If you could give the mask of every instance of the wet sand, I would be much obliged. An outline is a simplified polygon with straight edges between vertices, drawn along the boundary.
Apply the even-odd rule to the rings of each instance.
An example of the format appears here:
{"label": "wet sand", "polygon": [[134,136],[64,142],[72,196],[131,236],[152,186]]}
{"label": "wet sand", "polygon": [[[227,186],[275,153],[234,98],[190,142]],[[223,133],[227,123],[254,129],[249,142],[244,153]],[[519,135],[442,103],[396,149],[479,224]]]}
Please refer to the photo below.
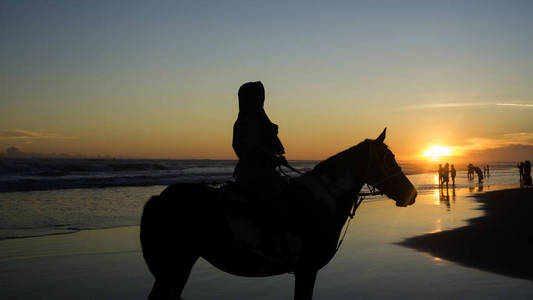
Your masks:
{"label": "wet sand", "polygon": [[[331,262],[320,271],[315,288],[315,299],[479,299],[533,299],[533,281],[518,279],[463,266],[435,256],[398,245],[404,239],[427,232],[450,230],[466,225],[465,220],[480,216],[479,203],[470,196],[467,188],[451,190],[449,199],[435,191],[419,194],[416,205],[406,208],[397,208],[391,200],[370,201],[363,203],[351,225],[342,247]],[[139,226],[106,229],[84,230],[70,234],[4,240],[0,241],[0,299],[146,299],[154,280],[143,259],[139,241]],[[250,278],[231,275],[216,269],[202,258],[195,265],[184,291],[183,299],[264,299],[292,299],[294,280],[291,274],[260,278]],[[523,231],[529,223],[519,222]],[[529,264],[527,259],[518,259],[524,265]]]}
{"label": "wet sand", "polygon": [[485,211],[484,216],[469,220],[469,225],[455,229],[408,238],[398,244],[428,253],[433,256],[452,261],[465,266],[523,279],[533,280],[532,256],[533,252],[533,189],[507,189],[475,195],[477,201],[483,204],[481,209]]}

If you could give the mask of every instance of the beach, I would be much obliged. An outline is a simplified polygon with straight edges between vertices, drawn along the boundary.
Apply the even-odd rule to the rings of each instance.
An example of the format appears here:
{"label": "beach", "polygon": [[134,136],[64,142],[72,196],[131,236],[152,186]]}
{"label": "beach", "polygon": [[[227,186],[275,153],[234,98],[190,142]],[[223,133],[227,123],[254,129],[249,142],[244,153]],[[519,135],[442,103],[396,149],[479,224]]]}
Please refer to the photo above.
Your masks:
{"label": "beach", "polygon": [[[147,299],[158,276],[152,299],[177,291],[186,300],[294,299],[295,274],[256,278],[233,276],[212,266],[202,255],[221,269],[238,274],[274,274],[292,269],[298,276],[297,298],[340,300],[533,299],[533,192],[530,174],[533,157],[533,1],[159,1],[48,1],[0,1],[0,274],[0,300],[71,299]],[[174,291],[171,280],[179,281]],[[171,268],[180,268],[176,277]]]}
{"label": "beach", "polygon": [[[450,188],[447,192],[439,189],[421,189],[415,205],[407,208],[398,208],[389,199],[370,199],[362,204],[352,222],[342,247],[330,263],[318,273],[314,299],[446,299],[498,299],[510,297],[514,299],[531,299],[533,295],[533,282],[507,272],[488,272],[486,267],[444,255],[457,241],[444,243],[441,237],[455,234],[452,239],[461,238],[454,231],[475,226],[501,209],[531,200],[531,191],[508,189],[517,185],[490,184],[489,179],[480,191],[480,186]],[[144,262],[140,247],[138,225],[112,228],[81,230],[66,234],[0,240],[0,299],[146,299],[154,280]],[[289,274],[263,278],[249,278],[233,276],[217,270],[201,258],[194,267],[183,294],[184,299],[291,299],[293,287],[293,276]],[[527,231],[529,222],[526,209],[513,209],[506,215],[497,218],[515,219],[512,228]],[[415,250],[402,244],[414,238],[432,237],[434,247],[430,250]],[[431,182],[434,174],[420,174],[409,177],[414,183]],[[498,249],[494,244],[474,245],[496,255]],[[529,267],[527,256],[515,256],[513,261]],[[508,244],[508,249],[519,251],[522,244]],[[503,205],[501,199],[512,199]],[[466,174],[460,173],[461,181]]]}
{"label": "beach", "polygon": [[533,280],[533,274],[531,254],[533,253],[533,232],[531,228],[531,216],[533,212],[533,189],[528,188],[494,191],[476,195],[476,200],[482,203],[483,216],[469,220],[469,225],[451,230],[409,238],[399,244],[429,253],[433,256],[456,262],[465,266],[472,267],[514,277]]}

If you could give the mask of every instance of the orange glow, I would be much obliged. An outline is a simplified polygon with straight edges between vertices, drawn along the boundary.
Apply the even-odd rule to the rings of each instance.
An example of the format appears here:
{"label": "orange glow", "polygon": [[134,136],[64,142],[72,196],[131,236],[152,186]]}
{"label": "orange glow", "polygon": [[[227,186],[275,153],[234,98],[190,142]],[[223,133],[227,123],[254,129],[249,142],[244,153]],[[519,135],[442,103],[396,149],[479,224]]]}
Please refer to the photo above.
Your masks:
{"label": "orange glow", "polygon": [[421,156],[426,159],[432,160],[433,161],[437,161],[443,159],[443,158],[451,156],[453,151],[451,147],[436,145],[435,145],[428,148],[423,152]]}
{"label": "orange glow", "polygon": [[[439,183],[439,175],[435,174],[433,177],[433,183],[436,185],[440,184]],[[434,190],[436,191],[436,195],[437,197],[439,196],[439,192],[438,190]]]}

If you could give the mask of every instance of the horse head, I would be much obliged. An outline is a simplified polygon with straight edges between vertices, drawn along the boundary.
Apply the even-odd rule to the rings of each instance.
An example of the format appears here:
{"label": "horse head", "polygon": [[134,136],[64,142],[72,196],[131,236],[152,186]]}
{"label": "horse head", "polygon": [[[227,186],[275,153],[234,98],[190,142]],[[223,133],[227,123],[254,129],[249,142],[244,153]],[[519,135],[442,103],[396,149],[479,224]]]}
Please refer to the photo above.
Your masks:
{"label": "horse head", "polygon": [[386,134],[386,127],[376,140],[367,140],[369,148],[369,160],[366,173],[366,183],[378,189],[388,197],[396,201],[396,205],[404,207],[413,204],[417,195],[417,191],[409,180],[402,171],[395,159],[395,156],[384,142]]}

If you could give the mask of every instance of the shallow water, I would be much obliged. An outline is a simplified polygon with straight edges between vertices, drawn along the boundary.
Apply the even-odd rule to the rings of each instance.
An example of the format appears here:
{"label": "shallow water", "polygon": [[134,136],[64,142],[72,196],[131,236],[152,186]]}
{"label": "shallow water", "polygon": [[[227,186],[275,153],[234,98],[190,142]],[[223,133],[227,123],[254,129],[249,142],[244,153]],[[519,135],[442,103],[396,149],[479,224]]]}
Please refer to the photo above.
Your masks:
{"label": "shallow water", "polygon": [[[465,225],[467,219],[482,215],[483,211],[475,209],[481,206],[472,198],[468,188],[455,189],[455,198],[451,197],[450,201],[442,201],[439,193],[424,193],[418,197],[415,206],[406,208],[396,208],[393,201],[376,201],[363,203],[351,225],[342,247],[330,263],[319,272],[315,293],[316,299],[497,299],[509,297],[513,299],[533,299],[533,282],[503,276],[458,265],[427,254],[403,247],[396,244],[405,238],[416,235],[450,229]],[[266,278],[244,278],[226,274],[216,269],[201,259],[195,266],[183,296],[188,299],[209,299],[213,297],[217,299],[288,299],[292,296],[293,282],[292,274]]]}
{"label": "shallow water", "polygon": [[143,205],[148,200],[150,196],[159,194],[166,186],[151,186],[149,187],[124,187],[102,188],[37,191],[0,193],[0,239],[59,234],[75,232],[84,229],[106,228],[122,226],[139,225]]}
{"label": "shallow water", "polygon": [[[51,297],[55,299],[145,299],[153,280],[143,260],[138,240],[138,227],[132,227],[100,230],[78,230],[134,225],[138,224],[143,204],[152,195],[160,193],[165,186],[119,187],[0,193],[0,233],[2,237],[42,235],[77,232],[69,235],[0,240],[0,299],[35,299]],[[319,272],[314,299],[498,299],[510,297],[514,299],[533,299],[533,282],[516,279],[461,266],[396,244],[407,237],[450,229],[466,225],[468,219],[482,215],[479,204],[471,197],[474,193],[518,186],[518,176],[513,168],[497,170],[481,186],[474,181],[468,181],[464,172],[458,172],[456,186],[441,190],[437,187],[435,174],[429,173],[408,176],[420,193],[414,205],[406,208],[397,208],[393,201],[379,197],[371,197],[363,202],[351,224],[342,247],[330,263]],[[217,270],[201,258],[194,267],[184,293],[185,299],[291,299],[293,291],[293,276],[289,274],[264,278],[247,278],[230,275]]]}
{"label": "shallow water", "polygon": [[[162,185],[152,186],[123,186],[100,188],[66,189],[39,191],[11,192],[0,192],[0,239],[15,238],[70,233],[85,229],[108,228],[122,226],[138,225],[144,203],[153,195],[159,194],[166,186]],[[474,181],[468,181],[465,172],[458,172],[456,187],[457,191],[466,187],[471,192],[486,191],[518,182],[517,172],[510,168],[493,170],[493,175],[485,180],[484,185],[479,185]],[[431,193],[439,193],[436,174],[432,173],[408,175],[420,194]],[[453,201],[453,189],[449,186],[449,198],[444,194],[439,201],[448,202]],[[384,200],[384,197],[368,197],[367,202]],[[308,166],[309,163],[302,163],[301,167]]]}

